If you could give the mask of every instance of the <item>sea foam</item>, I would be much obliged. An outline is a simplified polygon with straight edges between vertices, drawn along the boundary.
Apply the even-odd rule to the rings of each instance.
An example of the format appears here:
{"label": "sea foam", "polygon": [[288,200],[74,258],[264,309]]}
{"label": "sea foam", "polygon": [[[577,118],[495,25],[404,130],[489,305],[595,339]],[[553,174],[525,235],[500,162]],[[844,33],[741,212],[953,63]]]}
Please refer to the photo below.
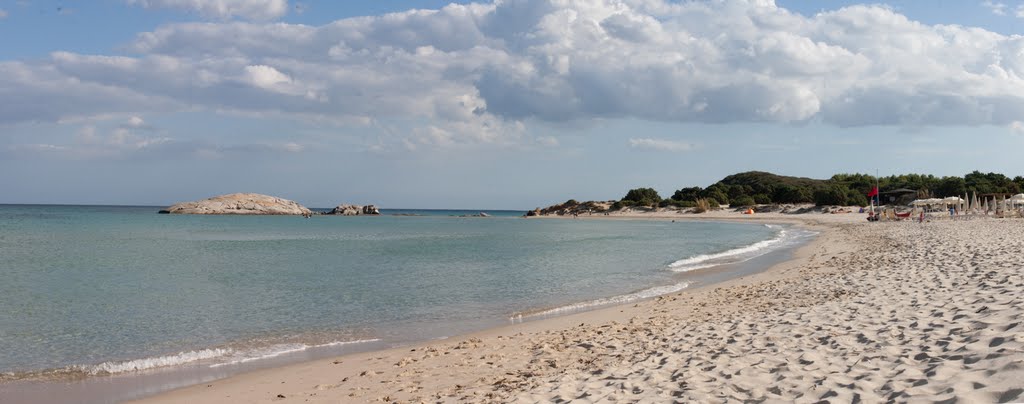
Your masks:
{"label": "sea foam", "polygon": [[604,306],[621,304],[677,292],[689,287],[688,281],[675,284],[655,287],[628,294],[577,303],[539,311],[512,314],[510,321],[517,321],[526,318],[556,315],[580,311],[587,309]]}
{"label": "sea foam", "polygon": [[114,361],[106,362],[96,365],[74,365],[68,369],[92,375],[109,375],[147,370],[156,368],[188,364],[192,362],[217,358],[230,354],[235,350],[228,348],[216,348],[181,352],[176,354],[124,361]]}
{"label": "sea foam", "polygon": [[15,374],[8,375],[10,379],[48,375],[73,375],[102,376],[144,371],[153,369],[186,365],[202,361],[211,362],[208,367],[213,368],[231,365],[237,365],[317,348],[322,348],[379,341],[379,339],[364,339],[366,340],[337,341],[321,344],[288,343],[248,349],[222,348],[214,348],[180,352],[176,354],[122,361],[110,361],[94,365],[73,365],[66,368],[48,371],[24,374],[17,378]]}
{"label": "sea foam", "polygon": [[[676,261],[668,265],[669,269],[676,272],[684,272],[713,267],[719,265],[743,262],[770,252],[773,247],[779,246],[782,242],[787,240],[788,233],[786,229],[781,229],[774,238],[764,240],[745,246],[717,253],[707,254],[702,254]],[[769,225],[765,225],[770,228],[776,228],[775,226]]]}
{"label": "sea foam", "polygon": [[268,359],[291,353],[295,353],[317,348],[322,348],[379,341],[379,339],[365,339],[367,340],[338,341],[322,344],[311,345],[300,343],[296,343],[278,344],[266,347],[239,352],[226,358],[225,361],[210,365],[211,368],[233,365],[237,365],[254,361]]}

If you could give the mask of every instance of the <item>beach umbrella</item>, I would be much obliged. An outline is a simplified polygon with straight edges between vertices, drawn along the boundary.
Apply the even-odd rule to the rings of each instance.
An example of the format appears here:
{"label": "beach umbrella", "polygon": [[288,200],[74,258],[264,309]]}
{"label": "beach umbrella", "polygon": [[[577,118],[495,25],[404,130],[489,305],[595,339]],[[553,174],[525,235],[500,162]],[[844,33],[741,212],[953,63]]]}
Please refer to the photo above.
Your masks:
{"label": "beach umbrella", "polygon": [[1010,198],[1011,204],[1024,204],[1024,193],[1014,195]]}
{"label": "beach umbrella", "polygon": [[972,208],[974,211],[978,211],[980,207],[979,199],[978,198],[976,190],[973,194],[972,203]]}

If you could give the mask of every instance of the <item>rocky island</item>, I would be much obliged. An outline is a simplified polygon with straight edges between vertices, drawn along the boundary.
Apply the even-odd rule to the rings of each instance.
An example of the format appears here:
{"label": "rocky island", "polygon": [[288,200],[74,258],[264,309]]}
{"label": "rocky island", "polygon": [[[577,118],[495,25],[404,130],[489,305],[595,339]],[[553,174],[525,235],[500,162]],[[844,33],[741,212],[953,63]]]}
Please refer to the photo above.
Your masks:
{"label": "rocky island", "polygon": [[164,214],[191,214],[214,215],[299,215],[308,216],[313,213],[307,208],[293,201],[272,196],[252,193],[236,193],[217,196],[202,200],[175,204],[158,212]]}
{"label": "rocky island", "polygon": [[324,213],[328,215],[341,215],[345,216],[366,215],[380,215],[379,209],[374,205],[368,205],[364,206],[358,205],[342,204],[337,206],[329,212]]}

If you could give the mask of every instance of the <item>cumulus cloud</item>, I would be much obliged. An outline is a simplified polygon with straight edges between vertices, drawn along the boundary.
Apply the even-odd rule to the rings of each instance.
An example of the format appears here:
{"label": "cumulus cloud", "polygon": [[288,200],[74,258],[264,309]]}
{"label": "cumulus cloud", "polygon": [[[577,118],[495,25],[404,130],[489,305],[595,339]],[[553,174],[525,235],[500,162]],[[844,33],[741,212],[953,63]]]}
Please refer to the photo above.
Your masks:
{"label": "cumulus cloud", "polygon": [[207,18],[226,19],[238,17],[253,20],[269,20],[279,18],[286,14],[288,10],[288,0],[127,0],[128,4],[139,5],[146,8],[167,8],[195,12]]}
{"label": "cumulus cloud", "polygon": [[629,141],[631,147],[639,149],[643,149],[672,152],[684,152],[693,150],[694,144],[666,139],[642,138],[631,138]]}
{"label": "cumulus cloud", "polygon": [[[379,125],[398,120],[411,126],[401,142],[410,148],[471,143],[532,142],[526,124],[624,118],[677,122],[730,123],[745,122],[799,123],[811,121],[842,126],[1009,125],[1024,114],[1024,39],[970,27],[922,24],[883,6],[852,6],[808,16],[791,12],[768,1],[679,2],[663,0],[507,0],[485,4],[450,5],[438,10],[420,10],[339,20],[320,26],[278,23],[220,22],[171,24],[138,35],[128,47],[131,57],[55,52],[48,60],[0,62],[0,102],[13,107],[0,109],[0,122],[65,120],[69,117],[119,113],[129,115],[200,109],[245,114]],[[233,1],[135,1],[140,5],[232,10]],[[270,6],[279,2],[256,2],[271,12],[247,14],[268,17],[285,13]],[[219,15],[241,15],[241,11],[218,11]]]}

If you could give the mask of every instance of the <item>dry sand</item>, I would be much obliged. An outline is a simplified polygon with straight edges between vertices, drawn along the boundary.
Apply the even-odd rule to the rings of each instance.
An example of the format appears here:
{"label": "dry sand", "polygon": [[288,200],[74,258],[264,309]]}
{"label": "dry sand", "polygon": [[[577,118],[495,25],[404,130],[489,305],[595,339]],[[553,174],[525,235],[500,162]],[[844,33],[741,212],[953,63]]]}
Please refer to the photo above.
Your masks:
{"label": "dry sand", "polygon": [[1001,402],[1024,400],[1024,303],[1024,220],[987,220],[880,223],[867,223],[862,215],[740,215],[721,213],[702,217],[805,222],[823,232],[817,240],[797,252],[796,257],[765,272],[702,289],[680,292],[644,302],[500,328],[435,343],[341,357],[258,371],[158,395],[142,402],[218,403],[223,402],[678,402],[754,401],[761,402],[880,402],[884,401]]}

